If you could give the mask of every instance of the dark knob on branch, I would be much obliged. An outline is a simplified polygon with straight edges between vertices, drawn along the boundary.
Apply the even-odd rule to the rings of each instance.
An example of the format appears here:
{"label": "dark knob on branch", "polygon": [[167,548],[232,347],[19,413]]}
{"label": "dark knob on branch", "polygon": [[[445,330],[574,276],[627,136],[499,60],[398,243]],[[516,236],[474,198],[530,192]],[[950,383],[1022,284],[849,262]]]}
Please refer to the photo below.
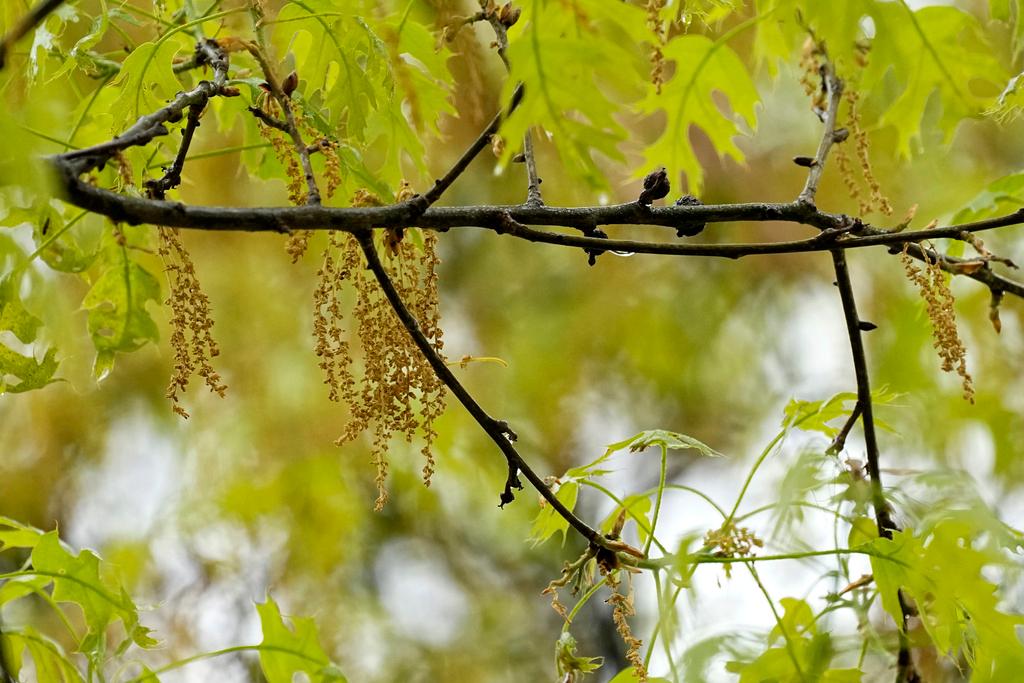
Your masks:
{"label": "dark knob on branch", "polygon": [[[695,236],[704,230],[707,224],[703,222],[696,222],[687,224],[681,226],[677,226],[677,237]],[[686,194],[677,199],[675,203],[676,206],[699,206],[704,204],[698,198],[691,194]]]}
{"label": "dark knob on branch", "polygon": [[654,200],[663,198],[668,195],[670,188],[670,182],[665,167],[660,167],[650,173],[644,178],[643,185],[643,190],[638,199],[638,203],[642,205],[650,205]]}
{"label": "dark knob on branch", "polygon": [[[586,249],[584,250],[588,255],[588,265],[592,266],[596,265],[596,257],[604,253],[604,250],[596,249]],[[595,228],[586,232],[586,236],[601,239],[607,239],[609,235],[599,228]]]}

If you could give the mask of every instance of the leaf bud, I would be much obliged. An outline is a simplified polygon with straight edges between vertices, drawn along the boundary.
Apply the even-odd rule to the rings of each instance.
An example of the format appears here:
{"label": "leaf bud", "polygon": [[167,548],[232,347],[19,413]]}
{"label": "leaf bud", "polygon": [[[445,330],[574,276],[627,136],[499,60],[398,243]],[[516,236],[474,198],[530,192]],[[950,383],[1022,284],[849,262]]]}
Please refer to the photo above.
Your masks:
{"label": "leaf bud", "polygon": [[521,9],[518,7],[514,7],[511,2],[508,2],[498,10],[498,21],[507,28],[511,27],[519,20],[521,13]]}
{"label": "leaf bud", "polygon": [[284,80],[281,85],[282,92],[286,97],[290,97],[297,87],[299,82],[297,71],[292,70]]}

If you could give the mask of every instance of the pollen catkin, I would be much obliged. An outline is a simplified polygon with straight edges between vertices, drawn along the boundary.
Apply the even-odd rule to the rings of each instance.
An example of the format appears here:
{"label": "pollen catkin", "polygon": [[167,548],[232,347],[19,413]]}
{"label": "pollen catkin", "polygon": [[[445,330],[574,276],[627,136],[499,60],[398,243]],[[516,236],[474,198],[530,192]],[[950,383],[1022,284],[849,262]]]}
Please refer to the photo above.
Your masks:
{"label": "pollen catkin", "polygon": [[618,592],[618,586],[614,585],[612,589],[612,594],[605,602],[613,606],[613,620],[617,632],[626,646],[626,658],[632,666],[637,680],[642,682],[647,681],[648,673],[640,652],[643,642],[634,636],[626,618],[636,615],[631,584],[628,596]]}
{"label": "pollen catkin", "polygon": [[117,169],[119,189],[134,186],[133,172],[131,164],[129,160],[123,151],[119,151],[112,157]]}
{"label": "pollen catkin", "polygon": [[861,201],[861,216],[873,210],[880,212],[888,216],[893,214],[893,209],[887,197],[882,193],[880,184],[874,175],[870,159],[870,145],[867,131],[862,128],[858,107],[859,103],[859,93],[851,88],[846,93],[846,98],[849,104],[851,126],[863,178],[870,192],[870,201]]}
{"label": "pollen catkin", "polygon": [[214,323],[210,314],[209,299],[201,289],[189,254],[182,243],[177,228],[160,227],[158,231],[160,242],[158,251],[164,262],[170,289],[170,295],[166,302],[171,308],[171,345],[174,351],[175,364],[166,395],[172,402],[172,410],[186,420],[190,415],[181,406],[179,393],[184,393],[193,374],[203,378],[210,391],[224,397],[227,387],[212,366],[211,359],[219,355],[219,348],[211,332]]}
{"label": "pollen catkin", "polygon": [[[381,510],[388,498],[386,483],[389,466],[387,451],[393,436],[400,435],[410,444],[419,432],[423,439],[423,481],[428,486],[436,465],[432,449],[437,436],[434,424],[445,409],[445,388],[398,319],[373,275],[369,274],[356,238],[331,232],[329,236],[314,295],[314,326],[315,348],[331,400],[346,404],[350,418],[336,444],[342,445],[371,432],[371,460],[376,470],[377,497],[374,509]],[[442,354],[443,342],[438,309],[436,234],[424,233],[421,247],[402,239],[384,253],[383,266],[436,353]],[[355,302],[352,309],[352,324],[345,326],[341,302],[348,289],[354,289]],[[352,206],[372,206],[382,204],[378,198],[363,189],[353,196]],[[352,368],[352,348],[358,344],[362,351],[362,367],[358,379]]]}
{"label": "pollen catkin", "polygon": [[666,0],[648,0],[646,7],[647,16],[646,20],[647,26],[653,34],[654,42],[649,60],[651,64],[651,82],[655,87],[657,95],[661,94],[665,76],[665,62],[662,48],[666,45],[667,35],[666,27],[660,16],[660,12],[666,5]]}
{"label": "pollen catkin", "polygon": [[[261,122],[257,125],[261,137],[271,144],[275,157],[284,165],[290,203],[296,205],[307,204],[309,190],[294,141],[284,132]],[[328,183],[329,197],[340,182],[340,171],[336,152],[327,140],[323,140],[312,148],[322,150],[328,159],[325,173]],[[291,257],[292,263],[296,263],[305,255],[313,231],[307,230],[298,230],[290,233],[286,241],[285,250]],[[317,135],[308,122],[297,102],[292,103],[293,116],[300,131],[311,139],[316,139]],[[266,104],[276,104],[272,98],[268,98]]]}
{"label": "pollen catkin", "polygon": [[930,258],[928,250],[922,248],[925,266],[923,270],[916,266],[908,251],[909,245],[905,243],[900,256],[908,279],[917,286],[921,296],[925,300],[927,313],[933,329],[933,345],[938,352],[943,372],[956,372],[962,382],[963,398],[972,404],[974,393],[972,377],[966,370],[966,349],[958,334],[954,306],[954,298],[949,286],[946,275],[941,268],[937,258]]}
{"label": "pollen catkin", "polygon": [[[718,548],[715,554],[720,557],[748,557],[752,555],[755,548],[763,547],[764,543],[753,531],[746,527],[738,527],[731,523],[729,523],[720,528],[711,530],[705,534],[704,543],[708,548]],[[723,567],[727,577],[731,577],[731,563],[724,563]]]}
{"label": "pollen catkin", "polygon": [[800,74],[799,81],[807,96],[811,98],[812,109],[816,111],[824,111],[827,105],[826,98],[826,93],[822,83],[821,71],[823,52],[817,43],[812,37],[808,36],[803,45],[799,64]]}
{"label": "pollen catkin", "polygon": [[307,194],[304,175],[292,142],[283,132],[266,125],[261,122],[258,127],[261,137],[271,144],[275,156],[285,167],[289,200],[292,204],[300,205],[305,203]]}

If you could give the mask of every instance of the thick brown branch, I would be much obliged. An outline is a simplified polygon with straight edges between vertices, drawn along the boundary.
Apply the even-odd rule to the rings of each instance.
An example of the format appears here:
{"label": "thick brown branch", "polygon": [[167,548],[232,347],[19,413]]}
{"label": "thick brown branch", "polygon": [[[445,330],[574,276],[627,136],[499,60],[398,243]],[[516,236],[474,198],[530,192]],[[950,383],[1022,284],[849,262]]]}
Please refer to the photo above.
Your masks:
{"label": "thick brown branch", "polygon": [[13,25],[0,42],[0,70],[4,67],[8,50],[20,39],[42,22],[49,14],[63,4],[63,0],[43,0]]}
{"label": "thick brown branch", "polygon": [[[354,231],[364,228],[418,227],[443,231],[454,228],[482,229],[509,233],[506,217],[523,226],[512,233],[522,239],[579,248],[683,256],[710,256],[737,258],[748,255],[825,251],[905,243],[928,238],[955,237],[962,232],[977,232],[1024,223],[1024,210],[992,219],[924,231],[891,233],[866,226],[852,227],[848,217],[822,212],[799,202],[655,207],[640,207],[635,203],[595,207],[493,206],[432,207],[421,213],[411,202],[383,207],[345,208],[315,206],[297,207],[206,207],[142,199],[110,192],[77,179],[75,166],[65,162],[69,155],[50,157],[62,175],[65,199],[74,205],[132,225],[146,223],[193,229],[283,232],[296,229]],[[602,239],[540,231],[525,225],[561,226],[587,232],[600,225],[618,224],[665,226],[677,229],[697,223],[716,223],[737,221],[761,222],[774,221],[808,225],[824,231],[822,236],[788,242],[732,244],[695,244],[680,242],[646,242]],[[964,275],[993,289],[1024,298],[1024,286],[985,268]],[[942,256],[940,265],[954,273],[959,260]],[[917,258],[924,258],[922,248],[912,243],[908,253]],[[860,233],[836,239],[844,233]]]}
{"label": "thick brown branch", "polygon": [[553,508],[582,536],[592,545],[606,546],[606,540],[601,534],[581,520],[560,501],[539,475],[535,473],[514,447],[511,440],[514,436],[507,424],[491,417],[463,386],[423,333],[417,320],[405,304],[382,264],[373,244],[373,236],[371,230],[363,229],[354,233],[366,257],[368,265],[384,292],[392,308],[437,376],[456,397],[502,452],[508,462],[509,474],[502,498],[503,504],[509,501],[507,497],[518,482],[517,473],[522,473]]}

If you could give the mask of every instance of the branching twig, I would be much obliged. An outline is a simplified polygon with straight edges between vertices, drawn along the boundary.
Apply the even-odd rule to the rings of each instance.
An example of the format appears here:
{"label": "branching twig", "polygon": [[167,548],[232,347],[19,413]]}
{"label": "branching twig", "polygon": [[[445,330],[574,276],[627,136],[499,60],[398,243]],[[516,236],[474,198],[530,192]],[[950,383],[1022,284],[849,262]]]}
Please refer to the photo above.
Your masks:
{"label": "branching twig", "polygon": [[[870,479],[872,499],[879,535],[885,538],[892,538],[893,532],[899,530],[892,518],[891,510],[885,497],[879,468],[879,452],[874,424],[870,384],[859,319],[844,251],[835,249],[832,253],[836,276],[836,283],[840,291],[854,365],[857,384],[857,404],[861,411],[861,418],[865,441],[868,474]],[[910,655],[910,646],[907,634],[908,621],[912,611],[906,601],[902,591],[897,591],[903,622],[898,630],[899,639],[897,683],[913,683],[919,680]]]}
{"label": "branching twig", "polygon": [[198,49],[206,55],[206,61],[214,67],[214,81],[202,81],[193,89],[179,94],[166,106],[150,114],[142,116],[125,132],[112,140],[86,148],[68,152],[52,158],[58,165],[65,176],[65,186],[78,181],[78,176],[95,168],[100,168],[120,151],[128,148],[147,144],[156,137],[168,134],[165,123],[180,121],[186,108],[196,106],[203,107],[210,98],[221,94],[227,78],[228,64],[227,56],[213,39],[200,42]]}
{"label": "branching twig", "polygon": [[866,362],[859,319],[844,251],[835,249],[832,254],[836,277],[836,284],[840,292],[854,365],[857,387],[857,406],[860,410],[867,454],[867,471],[871,480],[872,502],[875,509],[878,529],[881,536],[891,538],[892,531],[897,528],[892,520],[889,505],[885,499],[879,469],[879,453],[874,424],[869,375]]}
{"label": "branching twig", "polygon": [[498,113],[460,157],[444,176],[436,180],[431,189],[422,195],[420,200],[425,210],[436,202],[447,188],[464,172],[480,152],[488,146],[492,137],[497,131],[502,121],[516,109],[521,102],[523,91],[522,86],[515,88],[506,111]]}
{"label": "branching twig", "polygon": [[[809,172],[805,185],[798,198],[799,202],[813,205],[818,186],[822,175],[827,158],[833,144],[841,141],[836,134],[836,123],[843,90],[843,82],[836,75],[832,65],[825,56],[820,70],[823,88],[826,94],[827,108],[823,117],[824,131],[816,155],[810,163]],[[824,56],[824,47],[819,48]]]}
{"label": "branching twig", "polygon": [[491,417],[462,385],[423,333],[417,320],[405,304],[382,264],[373,244],[373,234],[368,228],[354,233],[366,257],[368,266],[380,285],[394,312],[438,377],[466,409],[502,452],[508,462],[509,472],[505,490],[502,495],[502,504],[507,503],[512,488],[521,488],[517,474],[522,473],[553,508],[582,536],[592,545],[606,547],[608,543],[601,534],[581,520],[561,502],[540,476],[536,474],[511,443],[513,434],[507,424]]}
{"label": "branching twig", "polygon": [[[890,539],[898,528],[892,518],[892,512],[884,493],[879,464],[879,451],[874,421],[870,382],[862,336],[863,326],[857,311],[855,298],[844,249],[832,249],[831,253],[846,324],[854,366],[857,389],[857,403],[855,409],[832,446],[841,448],[859,413],[864,435],[872,500],[879,536]],[[833,66],[825,56],[820,69],[827,100],[827,108],[822,118],[824,129],[817,153],[811,164],[805,186],[797,201],[813,206],[816,190],[829,152],[836,139],[835,126],[842,95],[842,82],[835,74]],[[898,592],[903,624],[899,628],[898,670],[897,683],[910,683],[918,680],[910,655],[909,641],[906,633],[910,611],[901,592]],[[823,46],[818,49],[825,55]]]}
{"label": "branching twig", "polygon": [[862,406],[858,400],[840,431],[833,440],[827,450],[828,453],[838,454],[843,450],[847,438],[850,432],[859,419],[862,413]]}
{"label": "branching twig", "polygon": [[308,147],[301,134],[291,105],[290,92],[285,92],[274,69],[260,46],[254,43],[249,43],[245,46],[256,59],[260,65],[266,80],[266,85],[271,95],[280,107],[284,115],[284,120],[280,121],[261,111],[250,107],[250,111],[266,124],[283,131],[291,138],[295,151],[299,157],[307,187],[307,205],[320,206],[321,196],[313,170]]}
{"label": "branching twig", "polygon": [[[538,175],[531,132],[528,128],[523,139],[523,159],[526,168],[528,181],[526,205],[539,206],[543,204],[542,195],[540,189],[541,180]],[[507,29],[510,24],[505,23],[510,18],[503,18],[497,13],[484,11],[482,18],[488,21],[492,27],[496,38],[494,46],[507,72],[511,73],[511,65],[507,57],[508,43]],[[481,0],[481,7],[487,7],[486,0]],[[517,91],[521,92],[522,84],[518,84]]]}
{"label": "branching twig", "polygon": [[0,42],[0,70],[4,67],[8,50],[20,39],[42,22],[47,16],[61,5],[64,0],[42,0],[16,23],[10,29]]}
{"label": "branching twig", "polygon": [[204,108],[200,105],[193,105],[189,110],[186,126],[182,133],[182,141],[173,164],[166,169],[162,177],[156,180],[146,181],[145,186],[152,198],[163,199],[167,191],[176,187],[181,183],[181,173],[196,129],[199,125],[199,119]]}
{"label": "branching twig", "polygon": [[254,106],[249,106],[247,109],[251,114],[264,124],[268,126],[283,132],[289,133],[288,125],[286,122],[276,118],[259,108]]}
{"label": "branching twig", "polygon": [[[908,254],[923,260],[925,251],[912,242],[926,238],[955,237],[964,231],[977,232],[1024,223],[1024,210],[973,223],[921,231],[892,233],[864,225],[852,228],[848,217],[824,212],[797,202],[655,207],[639,208],[636,203],[594,207],[492,206],[433,207],[421,213],[407,203],[381,207],[212,207],[148,200],[114,193],[78,180],[72,155],[93,154],[105,161],[114,153],[91,148],[50,158],[64,175],[64,198],[75,206],[131,224],[146,223],[193,229],[283,232],[292,229],[352,231],[368,228],[418,227],[443,231],[454,228],[480,229],[509,232],[523,239],[580,248],[684,256],[716,256],[734,259],[748,255],[823,251],[911,243]],[[586,232],[599,225],[624,224],[674,227],[699,223],[716,223],[736,221],[766,222],[775,221],[809,225],[825,232],[823,236],[789,242],[730,244],[702,244],[609,240],[547,232],[526,228],[526,224],[568,227]],[[969,277],[994,290],[1024,298],[1024,285],[985,268],[969,273],[958,271],[956,265],[964,260],[939,256],[939,265],[948,271]],[[128,148],[127,135],[97,148],[119,143],[113,150]],[[506,215],[523,227],[511,232],[504,222]],[[847,232],[852,235],[837,241],[836,237]],[[929,250],[929,260],[936,261],[936,255]],[[137,144],[148,142],[154,133]]]}

